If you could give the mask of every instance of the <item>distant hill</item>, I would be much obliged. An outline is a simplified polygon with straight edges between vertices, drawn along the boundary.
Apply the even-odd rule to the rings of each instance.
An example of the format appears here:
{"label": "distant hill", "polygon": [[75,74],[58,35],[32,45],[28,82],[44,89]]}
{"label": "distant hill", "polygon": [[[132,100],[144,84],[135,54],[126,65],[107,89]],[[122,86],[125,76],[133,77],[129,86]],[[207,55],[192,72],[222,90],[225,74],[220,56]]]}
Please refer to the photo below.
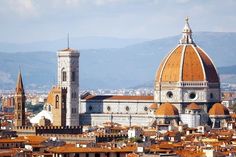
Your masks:
{"label": "distant hill", "polygon": [[236,65],[231,65],[233,66],[219,67],[218,70],[221,75],[221,81],[223,82],[232,83],[236,83]]}
{"label": "distant hill", "polygon": [[19,72],[20,67],[23,75],[23,80],[27,88],[34,89],[40,89],[44,90],[50,88],[55,81],[53,81],[57,79],[55,78],[56,74],[56,53],[54,52],[38,52],[16,53],[2,53],[1,51],[0,56],[0,89],[14,89],[18,72]]}
{"label": "distant hill", "polygon": [[[219,73],[227,75],[228,74],[236,74],[236,65],[232,65],[233,66],[229,66],[219,67],[218,69]],[[234,63],[236,64],[236,62]],[[236,56],[235,57],[236,59]]]}
{"label": "distant hill", "polygon": [[[119,48],[87,49],[80,49],[81,54],[80,61],[80,81],[81,88],[89,89],[106,88],[123,88],[147,86],[153,86],[153,82],[156,70],[164,56],[177,45],[180,37],[180,35],[144,42]],[[21,66],[25,83],[28,88],[32,88],[49,89],[52,85],[56,83],[56,52],[41,51],[43,52],[19,52],[14,49],[15,53],[7,53],[2,50],[0,54],[0,88],[14,88],[19,65]],[[219,67],[219,72],[227,77],[223,81],[227,83],[229,76],[234,76],[236,67],[232,65],[236,65],[235,59],[236,53],[236,33],[199,32],[194,34],[194,39],[197,44],[204,49],[213,60],[216,66]],[[64,47],[64,43],[63,45],[57,45],[57,47]],[[230,82],[235,82],[231,77]]]}
{"label": "distant hill", "polygon": [[[70,38],[70,46],[73,47],[81,49],[91,49],[112,48],[120,48],[145,41],[148,39],[127,39],[123,38],[105,37],[87,37],[73,38],[74,37]],[[22,52],[43,51],[56,51],[61,48],[67,47],[67,37],[64,38],[66,39],[61,39],[50,41],[45,41],[26,43],[0,43],[0,50],[3,52]]]}

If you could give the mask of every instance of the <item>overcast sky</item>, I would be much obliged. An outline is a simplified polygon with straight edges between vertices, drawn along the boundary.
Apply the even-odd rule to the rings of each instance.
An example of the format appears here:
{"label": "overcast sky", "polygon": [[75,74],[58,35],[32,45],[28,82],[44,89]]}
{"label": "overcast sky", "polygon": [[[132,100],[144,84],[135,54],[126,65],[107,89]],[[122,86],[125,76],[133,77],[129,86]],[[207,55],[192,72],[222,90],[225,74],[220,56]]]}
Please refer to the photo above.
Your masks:
{"label": "overcast sky", "polygon": [[236,0],[0,0],[0,36],[1,34],[0,42],[29,42],[47,40],[51,40],[65,38],[68,31],[72,37],[103,36],[125,38],[141,38],[154,39],[179,34],[183,28],[185,16],[190,16],[190,24],[193,31],[203,31],[236,32]]}

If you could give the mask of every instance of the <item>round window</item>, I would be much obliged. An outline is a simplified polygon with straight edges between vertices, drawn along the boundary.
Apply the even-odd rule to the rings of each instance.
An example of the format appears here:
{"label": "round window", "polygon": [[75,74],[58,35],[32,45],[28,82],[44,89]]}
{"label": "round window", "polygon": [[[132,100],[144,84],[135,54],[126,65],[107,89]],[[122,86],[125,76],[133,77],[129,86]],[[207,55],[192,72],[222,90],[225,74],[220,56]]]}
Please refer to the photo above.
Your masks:
{"label": "round window", "polygon": [[126,111],[129,111],[129,107],[127,105],[126,107]]}
{"label": "round window", "polygon": [[146,105],[144,108],[144,111],[147,111],[148,109],[148,107]]}
{"label": "round window", "polygon": [[107,108],[107,111],[110,111],[111,109],[109,105]]}
{"label": "round window", "polygon": [[172,98],[173,97],[173,93],[170,91],[168,91],[166,95],[167,95],[168,98]]}
{"label": "round window", "polygon": [[91,111],[92,110],[92,106],[89,106],[89,110]]}
{"label": "round window", "polygon": [[190,100],[191,99],[195,99],[196,97],[196,93],[195,92],[191,92],[189,95]]}

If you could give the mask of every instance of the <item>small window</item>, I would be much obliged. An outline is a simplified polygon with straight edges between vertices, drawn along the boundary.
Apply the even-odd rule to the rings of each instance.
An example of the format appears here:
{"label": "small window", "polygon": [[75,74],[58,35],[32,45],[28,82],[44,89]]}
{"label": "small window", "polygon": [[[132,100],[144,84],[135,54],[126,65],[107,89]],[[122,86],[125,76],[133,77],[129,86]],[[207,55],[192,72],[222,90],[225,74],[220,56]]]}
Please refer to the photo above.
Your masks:
{"label": "small window", "polygon": [[74,81],[76,80],[75,77],[76,76],[74,71],[73,71],[71,76],[71,80]]}
{"label": "small window", "polygon": [[126,107],[126,111],[129,111],[130,109],[127,105]]}
{"label": "small window", "polygon": [[66,81],[67,79],[66,72],[64,70],[62,73],[62,81]]}
{"label": "small window", "polygon": [[93,106],[89,106],[89,109],[91,112],[93,108],[91,107]]}
{"label": "small window", "polygon": [[210,98],[212,99],[214,97],[213,93],[210,93]]}
{"label": "small window", "polygon": [[51,105],[48,106],[48,111],[51,111]]}
{"label": "small window", "polygon": [[168,91],[166,95],[167,95],[168,98],[172,98],[173,97],[173,93],[170,91]]}
{"label": "small window", "polygon": [[107,108],[107,111],[110,111],[111,109],[111,107],[109,105]]}
{"label": "small window", "polygon": [[77,98],[77,93],[76,92],[72,92],[71,94],[71,98]]}
{"label": "small window", "polygon": [[148,111],[148,107],[146,105],[144,108],[144,111]]}
{"label": "small window", "polygon": [[18,119],[21,119],[21,115],[19,113],[18,115]]}
{"label": "small window", "polygon": [[76,112],[76,108],[72,108],[71,112],[72,110],[72,114],[75,114]]}
{"label": "small window", "polygon": [[56,109],[59,108],[59,95],[56,95],[55,100],[55,107]]}

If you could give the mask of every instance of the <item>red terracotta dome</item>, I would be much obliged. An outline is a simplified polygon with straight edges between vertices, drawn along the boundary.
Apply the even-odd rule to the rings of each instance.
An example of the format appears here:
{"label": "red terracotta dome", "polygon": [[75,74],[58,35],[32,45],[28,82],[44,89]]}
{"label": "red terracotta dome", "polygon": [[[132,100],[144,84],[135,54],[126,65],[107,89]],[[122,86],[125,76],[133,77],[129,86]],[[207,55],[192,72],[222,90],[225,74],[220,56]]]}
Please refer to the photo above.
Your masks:
{"label": "red terracotta dome", "polygon": [[159,116],[178,116],[179,114],[178,109],[173,105],[169,103],[165,103],[163,104],[157,109],[155,114]]}
{"label": "red terracotta dome", "polygon": [[183,31],[183,35],[180,41],[180,44],[169,53],[167,57],[166,56],[160,65],[156,75],[156,82],[170,82],[191,81],[207,81],[210,83],[219,83],[219,78],[215,67],[212,61],[208,55],[198,46],[193,42],[192,36],[192,32],[188,23],[188,20],[186,20],[186,23]]}
{"label": "red terracotta dome", "polygon": [[150,105],[149,108],[150,109],[157,109],[158,107],[157,103],[154,103]]}
{"label": "red terracotta dome", "polygon": [[188,105],[186,109],[191,110],[201,110],[201,109],[196,103],[192,103]]}
{"label": "red terracotta dome", "polygon": [[212,116],[223,116],[230,115],[229,112],[229,111],[223,104],[219,103],[215,103],[209,111],[209,115]]}

